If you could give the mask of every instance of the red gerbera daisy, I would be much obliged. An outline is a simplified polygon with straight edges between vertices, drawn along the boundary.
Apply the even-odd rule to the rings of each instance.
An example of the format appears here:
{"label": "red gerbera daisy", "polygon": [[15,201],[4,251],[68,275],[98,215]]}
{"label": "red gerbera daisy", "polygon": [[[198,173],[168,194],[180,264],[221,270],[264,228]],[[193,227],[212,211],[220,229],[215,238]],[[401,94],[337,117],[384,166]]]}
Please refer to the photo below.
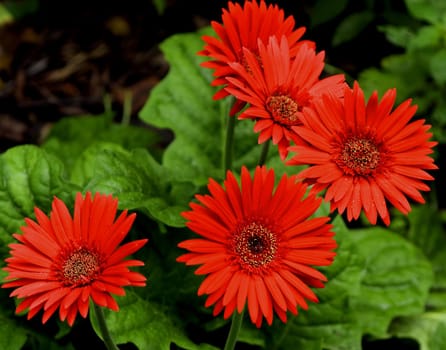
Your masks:
{"label": "red gerbera daisy", "polygon": [[308,187],[301,182],[296,182],[296,176],[283,176],[274,192],[275,175],[273,170],[268,170],[264,167],[257,167],[252,179],[247,169],[243,166],[241,176],[241,188],[233,174],[229,170],[223,187],[211,179],[208,186],[211,195],[196,195],[197,200],[201,203],[191,203],[191,211],[183,213],[188,227],[203,238],[182,241],[178,246],[190,251],[176,259],[189,265],[202,265],[194,273],[207,276],[199,287],[198,295],[207,294],[206,307],[215,304],[213,314],[216,315],[224,309],[224,319],[228,318],[236,309],[240,314],[247,303],[251,321],[259,328],[264,317],[268,324],[272,323],[274,311],[284,323],[287,310],[297,315],[297,306],[307,309],[306,299],[317,303],[317,297],[309,287],[322,288],[326,277],[312,266],[325,266],[331,264],[335,255],[332,250],[336,247],[328,217],[308,219],[319,207],[321,200],[313,195],[303,198]]}
{"label": "red gerbera daisy", "polygon": [[[244,56],[243,48],[247,48],[256,54],[259,40],[266,43],[270,36],[275,36],[280,37],[285,36],[291,51],[291,55],[294,55],[297,48],[302,43],[314,45],[314,43],[309,41],[299,41],[305,32],[305,28],[301,27],[295,30],[295,19],[291,16],[285,18],[283,10],[276,5],[266,5],[265,1],[261,0],[259,4],[255,1],[245,1],[243,8],[238,3],[228,2],[228,10],[223,9],[222,20],[222,24],[212,20],[211,24],[218,37],[210,36],[203,36],[203,39],[206,43],[204,49],[197,54],[212,58],[212,60],[204,62],[202,66],[216,70],[214,72],[215,79],[212,83],[213,86],[227,85],[226,77],[235,75],[228,63],[235,62],[246,64]],[[244,105],[242,101],[237,101],[229,114],[233,115],[242,109]],[[223,89],[215,94],[214,99],[221,99],[229,94]]]}
{"label": "red gerbera daisy", "polygon": [[429,155],[436,143],[429,140],[433,134],[428,132],[430,125],[425,125],[423,120],[410,121],[416,112],[417,106],[411,104],[411,100],[406,100],[393,111],[396,95],[396,89],[387,90],[379,103],[377,92],[373,93],[366,105],[363,92],[355,81],[353,89],[347,88],[343,100],[327,95],[302,117],[303,126],[292,127],[307,143],[289,147],[297,154],[286,164],[291,165],[311,164],[297,176],[314,185],[315,192],[326,189],[325,199],[331,202],[332,211],[336,209],[342,214],[346,209],[348,220],[357,219],[362,209],[372,225],[376,223],[378,214],[387,226],[391,223],[386,203],[386,199],[402,213],[407,214],[411,209],[408,198],[420,203],[425,203],[420,191],[431,190],[422,180],[434,180],[425,170],[438,169]]}
{"label": "red gerbera daisy", "polygon": [[145,286],[146,279],[143,275],[129,270],[129,266],[141,266],[145,264],[138,260],[123,260],[128,256],[140,249],[148,240],[144,239],[130,242],[118,247],[126,236],[135,218],[135,214],[128,215],[125,210],[114,222],[118,201],[110,196],[97,194],[92,198],[90,192],[83,198],[78,192],[74,206],[74,217],[72,218],[65,204],[59,198],[54,198],[50,218],[35,207],[36,222],[28,218],[25,219],[26,225],[21,228],[23,234],[12,235],[21,243],[10,244],[11,256],[6,259],[7,266],[3,269],[9,273],[2,288],[16,288],[9,296],[23,299],[16,309],[16,314],[28,309],[28,320],[43,310],[42,322],[45,323],[58,308],[61,321],[66,319],[69,325],[73,325],[78,312],[84,317],[88,315],[90,297],[98,306],[107,307],[116,311],[119,307],[111,294],[125,295],[124,286]]}
{"label": "red gerbera daisy", "polygon": [[287,40],[283,36],[279,44],[277,37],[270,37],[267,47],[259,41],[259,58],[251,51],[244,49],[244,53],[249,69],[239,63],[233,63],[229,65],[239,74],[240,78],[227,78],[231,85],[225,89],[239,100],[247,102],[251,105],[240,115],[238,119],[252,119],[256,121],[254,128],[254,132],[260,132],[258,140],[260,144],[272,138],[273,143],[278,145],[280,155],[282,159],[286,158],[291,139],[295,141],[297,136],[291,127],[300,124],[300,117],[304,108],[310,107],[324,93],[329,92],[337,96],[342,97],[346,85],[344,75],[341,74],[322,79],[318,79],[324,68],[324,51],[316,54],[315,49],[307,45],[301,45],[298,49],[294,60],[291,56]]}

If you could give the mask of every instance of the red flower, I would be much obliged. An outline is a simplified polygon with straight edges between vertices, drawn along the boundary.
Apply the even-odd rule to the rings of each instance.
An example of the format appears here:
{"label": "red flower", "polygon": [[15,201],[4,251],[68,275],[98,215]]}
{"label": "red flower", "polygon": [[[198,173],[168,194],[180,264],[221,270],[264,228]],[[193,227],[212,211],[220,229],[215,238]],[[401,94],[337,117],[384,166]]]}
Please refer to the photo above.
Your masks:
{"label": "red flower", "polygon": [[28,320],[43,310],[42,322],[45,323],[58,308],[61,321],[67,320],[69,326],[73,325],[78,312],[84,317],[88,315],[90,297],[96,304],[117,311],[119,307],[111,294],[125,295],[124,286],[145,286],[146,278],[140,274],[129,270],[129,266],[141,266],[145,264],[138,260],[123,260],[128,256],[140,249],[148,240],[142,239],[118,246],[126,236],[135,218],[135,214],[127,215],[127,211],[123,211],[119,217],[114,221],[117,210],[117,200],[110,196],[97,194],[92,198],[90,193],[86,193],[85,200],[79,192],[74,203],[74,217],[72,218],[65,204],[59,198],[54,198],[50,218],[35,207],[36,222],[28,218],[25,219],[26,225],[21,228],[23,234],[12,235],[21,243],[10,244],[11,256],[6,259],[7,266],[3,269],[9,273],[2,288],[15,288],[10,296],[23,299],[16,309],[16,314],[28,309]]}
{"label": "red flower", "polygon": [[376,90],[366,104],[362,89],[355,83],[353,89],[346,89],[344,100],[327,95],[301,118],[303,125],[292,128],[308,143],[290,147],[290,151],[296,152],[295,156],[289,160],[288,165],[298,165],[307,164],[311,165],[297,176],[314,185],[314,191],[326,190],[325,199],[331,202],[332,212],[336,209],[342,214],[347,209],[347,220],[357,219],[362,209],[371,223],[376,224],[378,214],[387,226],[391,223],[386,203],[386,199],[402,213],[407,214],[411,209],[408,198],[420,203],[425,203],[420,191],[431,190],[422,180],[434,180],[425,170],[438,169],[429,155],[436,143],[429,140],[433,134],[428,132],[430,126],[424,124],[424,120],[410,121],[418,108],[408,100],[402,103],[392,112],[397,90],[393,89],[386,92],[379,103]]}
{"label": "red flower", "polygon": [[229,170],[223,187],[211,179],[208,188],[211,195],[196,195],[200,204],[190,203],[191,211],[183,213],[188,227],[202,237],[181,242],[178,246],[190,251],[176,259],[189,265],[201,265],[195,273],[201,275],[207,275],[198,290],[198,295],[207,294],[206,307],[215,304],[213,314],[216,315],[223,310],[225,320],[236,310],[240,313],[247,304],[251,321],[259,328],[264,317],[271,325],[274,311],[284,323],[287,318],[287,310],[297,315],[297,306],[307,309],[306,299],[317,303],[317,297],[309,287],[322,288],[326,276],[311,266],[325,266],[331,264],[336,253],[332,251],[336,246],[328,216],[308,219],[319,207],[321,200],[313,195],[303,199],[307,186],[301,182],[296,183],[296,176],[283,176],[274,192],[275,175],[273,170],[268,170],[264,167],[257,167],[252,179],[246,167],[241,170],[241,188],[233,175]]}
{"label": "red flower", "polygon": [[[243,48],[247,48],[253,52],[257,52],[258,42],[259,40],[266,43],[270,36],[286,37],[292,56],[301,43],[311,43],[308,41],[299,41],[305,31],[304,26],[294,30],[295,22],[292,16],[285,18],[283,10],[276,5],[266,5],[265,1],[261,0],[259,4],[255,1],[245,1],[243,8],[238,3],[228,2],[228,10],[223,9],[222,20],[222,24],[212,20],[211,24],[218,37],[210,36],[202,36],[206,44],[203,50],[197,54],[207,56],[213,59],[202,63],[203,67],[214,69],[214,73],[215,79],[212,83],[213,86],[227,85],[226,77],[234,75],[234,72],[228,64],[234,62],[246,63],[244,56]],[[238,100],[233,107],[230,114],[233,115],[240,111],[245,104]],[[223,89],[222,89],[214,95],[214,99],[221,99],[229,94]]]}
{"label": "red flower", "polygon": [[324,51],[316,54],[315,49],[307,45],[300,45],[293,60],[286,38],[282,36],[280,45],[277,38],[271,37],[266,48],[263,43],[259,41],[259,58],[251,51],[244,49],[244,53],[249,69],[239,63],[230,64],[231,68],[239,74],[239,78],[226,78],[232,84],[225,89],[237,98],[251,104],[238,118],[255,120],[254,132],[260,132],[258,142],[262,143],[270,139],[278,145],[279,153],[282,159],[286,158],[290,141],[296,141],[297,136],[291,127],[301,124],[300,118],[304,108],[311,108],[312,104],[324,93],[329,92],[337,96],[342,97],[346,85],[342,74],[336,75],[323,79],[318,79],[324,68]]}

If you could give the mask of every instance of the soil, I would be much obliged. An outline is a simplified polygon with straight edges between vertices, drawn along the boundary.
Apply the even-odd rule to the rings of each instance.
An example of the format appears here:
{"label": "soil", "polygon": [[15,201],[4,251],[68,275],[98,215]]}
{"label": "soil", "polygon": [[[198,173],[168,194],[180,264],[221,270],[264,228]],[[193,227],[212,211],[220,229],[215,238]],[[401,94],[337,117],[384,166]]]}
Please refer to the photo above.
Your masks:
{"label": "soil", "polygon": [[[165,10],[160,14],[150,0],[116,1],[101,2],[97,1],[73,0],[63,1],[41,0],[36,11],[14,22],[0,27],[0,152],[19,144],[32,143],[37,144],[42,141],[52,124],[64,116],[73,115],[100,114],[104,109],[104,96],[109,96],[118,119],[122,113],[125,96],[132,96],[132,121],[138,122],[137,114],[147,99],[151,90],[167,73],[168,65],[158,48],[159,43],[172,34],[193,31],[209,24],[210,20],[220,20],[221,9],[227,5],[227,1],[215,0],[211,1],[201,0],[196,1],[166,0]],[[327,51],[327,60],[352,75],[363,66],[377,64],[388,48],[385,44],[372,53],[362,50],[368,43],[375,40],[380,35],[373,26],[349,45],[330,50],[329,40],[333,32],[332,23],[307,32],[307,38],[315,40],[320,48]],[[309,24],[308,9],[314,1],[275,1],[288,15],[293,14],[299,26]]]}

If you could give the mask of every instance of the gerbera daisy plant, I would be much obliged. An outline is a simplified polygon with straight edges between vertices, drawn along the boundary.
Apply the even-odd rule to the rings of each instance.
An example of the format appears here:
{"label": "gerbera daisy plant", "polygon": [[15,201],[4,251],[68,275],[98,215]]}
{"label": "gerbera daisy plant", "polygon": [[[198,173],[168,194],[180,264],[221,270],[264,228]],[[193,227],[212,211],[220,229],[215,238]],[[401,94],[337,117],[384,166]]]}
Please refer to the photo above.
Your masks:
{"label": "gerbera daisy plant", "polygon": [[285,323],[287,319],[287,310],[296,315],[299,307],[307,309],[307,300],[314,302],[319,301],[310,287],[321,288],[326,280],[325,276],[313,266],[329,266],[333,261],[336,244],[329,220],[326,216],[311,218],[320,205],[321,199],[311,195],[304,198],[307,187],[294,176],[283,175],[274,190],[275,178],[274,170],[258,166],[252,178],[246,167],[241,170],[241,185],[239,185],[233,173],[229,170],[223,187],[211,179],[208,186],[210,195],[196,195],[197,203],[190,203],[191,210],[182,214],[187,220],[187,226],[201,237],[180,242],[179,246],[190,251],[176,259],[188,265],[201,265],[195,272],[200,275],[207,275],[198,291],[199,295],[207,294],[206,306],[214,305],[214,316],[222,312],[224,317],[242,314],[246,306],[250,319],[257,327],[261,326],[263,318],[271,326],[274,313]]}
{"label": "gerbera daisy plant", "polygon": [[294,59],[285,36],[280,38],[270,37],[267,43],[258,42],[258,55],[246,48],[243,49],[246,65],[235,62],[229,65],[238,74],[240,78],[226,77],[231,84],[224,89],[239,100],[249,103],[249,107],[239,115],[239,119],[250,119],[255,121],[254,131],[259,133],[258,143],[264,143],[272,139],[273,144],[277,144],[281,159],[286,159],[291,141],[297,141],[298,135],[294,132],[292,127],[301,124],[300,117],[304,108],[311,108],[314,102],[321,97],[323,93],[330,93],[341,99],[345,89],[344,75],[340,74],[319,79],[324,67],[324,52],[317,53],[311,45],[299,45]]}
{"label": "gerbera daisy plant", "polygon": [[[26,218],[20,233],[12,235],[19,242],[10,244],[11,256],[6,259],[7,266],[3,269],[8,273],[2,288],[15,288],[9,296],[21,299],[15,313],[26,312],[28,320],[42,311],[42,322],[45,323],[58,310],[60,320],[65,321],[72,327],[78,314],[85,318],[88,314],[91,300],[98,316],[103,318],[101,306],[117,311],[119,307],[112,295],[125,295],[124,286],[144,287],[147,279],[141,274],[130,270],[129,267],[145,265],[142,261],[127,258],[144,246],[148,239],[141,239],[120,245],[127,235],[136,216],[123,211],[116,219],[118,201],[110,195],[94,194],[87,192],[84,197],[80,192],[76,195],[73,217],[66,206],[59,198],[54,198],[49,217],[39,209],[35,208],[36,221]],[[107,330],[103,329],[103,336],[108,348],[115,349]]]}
{"label": "gerbera daisy plant", "polygon": [[[126,97],[121,126],[110,108],[101,116],[77,116],[54,123],[41,145],[20,145],[0,155],[0,267],[4,305],[0,309],[0,345],[9,342],[9,329],[18,329],[12,350],[51,348],[83,349],[102,339],[107,348],[158,349],[233,349],[239,340],[256,349],[360,349],[370,339],[419,337],[422,344],[432,335],[432,344],[442,344],[446,317],[444,213],[437,211],[435,191],[428,196],[437,166],[434,161],[437,135],[432,121],[417,111],[417,99],[397,98],[397,88],[371,89],[344,66],[337,69],[329,49],[305,38],[307,28],[277,5],[261,0],[230,1],[210,25],[193,33],[176,34],[159,44],[170,69],[165,76],[147,80],[150,86],[156,82],[135,124],[130,117],[131,99]],[[441,67],[437,83],[446,84],[443,52],[433,56],[428,70]],[[91,338],[80,343],[78,333],[92,325]],[[401,32],[392,27],[392,39],[401,40]],[[440,119],[445,105],[439,105],[436,118]],[[357,57],[343,52],[342,59]]]}
{"label": "gerbera daisy plant", "polygon": [[376,224],[378,215],[386,225],[391,224],[387,201],[405,215],[411,211],[410,200],[420,203],[426,202],[419,191],[430,191],[429,186],[423,181],[430,181],[435,178],[428,172],[437,168],[431,155],[437,142],[431,140],[430,125],[425,124],[425,119],[412,120],[417,108],[409,99],[394,108],[396,96],[396,89],[388,90],[379,102],[377,91],[374,92],[366,103],[363,92],[358,83],[354,82],[353,89],[346,88],[343,100],[329,93],[315,103],[314,108],[306,110],[301,119],[302,125],[291,128],[306,142],[289,148],[295,155],[288,161],[287,165],[311,165],[298,174],[299,178],[312,185],[315,192],[325,190],[325,199],[331,203],[331,209],[342,213],[346,212],[348,220],[358,219],[362,211],[372,224]]}
{"label": "gerbera daisy plant", "polygon": [[[217,36],[204,35],[203,39],[205,43],[204,49],[197,54],[209,57],[201,66],[213,69],[214,78],[212,85],[222,87],[214,96],[215,99],[220,99],[229,95],[228,91],[223,88],[231,83],[225,78],[238,75],[231,66],[234,61],[243,65],[247,65],[244,49],[250,50],[254,55],[258,54],[258,41],[267,43],[270,37],[286,37],[291,56],[294,57],[298,48],[303,44],[314,46],[314,42],[307,40],[300,40],[305,33],[306,27],[295,28],[295,21],[293,16],[285,17],[284,11],[276,5],[271,4],[267,5],[263,0],[259,2],[255,1],[245,1],[243,7],[239,3],[228,2],[228,9],[223,9],[221,22],[212,21],[211,25]],[[229,115],[234,115],[242,109],[246,102],[237,99]]]}

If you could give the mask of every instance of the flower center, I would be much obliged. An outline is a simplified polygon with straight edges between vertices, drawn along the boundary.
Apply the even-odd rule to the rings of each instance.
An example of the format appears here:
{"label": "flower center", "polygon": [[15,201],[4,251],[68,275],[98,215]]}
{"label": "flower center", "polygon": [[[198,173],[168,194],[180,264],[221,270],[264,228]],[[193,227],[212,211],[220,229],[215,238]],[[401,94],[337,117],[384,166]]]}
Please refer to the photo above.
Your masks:
{"label": "flower center", "polygon": [[72,252],[63,264],[62,269],[62,274],[66,285],[80,285],[88,283],[94,278],[99,269],[99,258],[97,254],[85,248],[80,248]]}
{"label": "flower center", "polygon": [[268,109],[272,115],[274,120],[281,124],[288,125],[297,125],[299,122],[298,114],[299,110],[299,106],[297,102],[290,97],[286,95],[277,95],[275,96],[271,96],[267,99],[266,104]]}
{"label": "flower center", "polygon": [[265,266],[273,260],[278,247],[277,242],[276,234],[264,225],[255,221],[246,225],[242,225],[236,232],[234,240],[234,249],[236,253],[241,260],[243,264],[253,268]]}
{"label": "flower center", "polygon": [[374,172],[380,163],[381,157],[379,149],[373,139],[360,137],[351,137],[345,141],[340,153],[335,161],[337,165],[341,167],[347,174],[354,175],[368,175]]}

